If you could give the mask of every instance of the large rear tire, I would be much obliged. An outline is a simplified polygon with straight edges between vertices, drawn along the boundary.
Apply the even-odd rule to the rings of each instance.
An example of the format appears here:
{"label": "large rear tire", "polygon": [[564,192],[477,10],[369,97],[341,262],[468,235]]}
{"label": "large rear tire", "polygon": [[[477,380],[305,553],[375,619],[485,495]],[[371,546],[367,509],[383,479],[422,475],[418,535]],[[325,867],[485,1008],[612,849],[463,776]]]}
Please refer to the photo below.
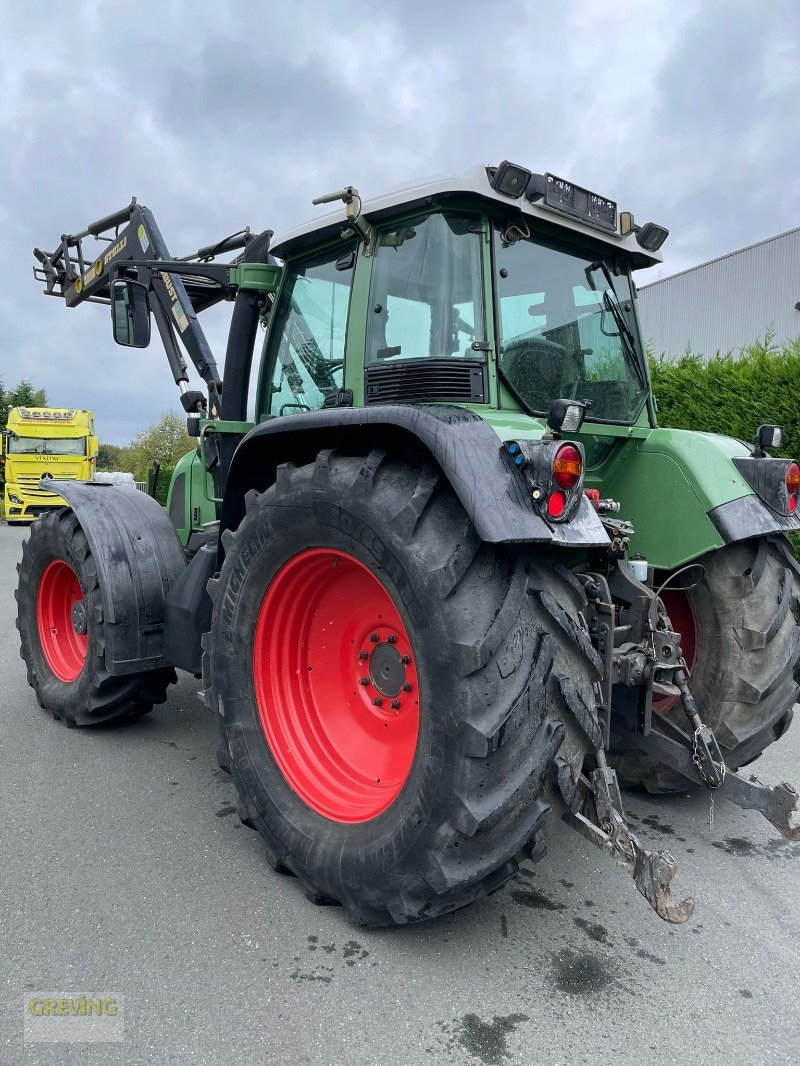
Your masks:
{"label": "large rear tire", "polygon": [[[714,731],[729,767],[736,769],[753,761],[788,729],[799,690],[800,672],[800,568],[785,537],[772,537],[729,545],[699,560],[705,568],[704,578],[695,588],[666,602],[674,625],[682,630],[685,657],[694,661],[690,686],[702,718]],[[629,787],[641,786],[652,792],[684,791],[695,786],[681,775],[639,752],[622,750],[617,739],[611,756],[622,783]],[[679,702],[664,710],[666,716],[685,731],[688,725]]]}
{"label": "large rear tire", "polygon": [[27,666],[28,681],[35,691],[40,705],[69,726],[93,726],[137,717],[150,711],[154,704],[164,703],[168,686],[177,679],[172,667],[131,675],[113,676],[105,669],[103,612],[97,572],[86,537],[73,511],[65,509],[44,514],[32,527],[17,568],[19,579],[15,596],[18,606],[17,625],[21,641],[20,653]]}
{"label": "large rear tire", "polygon": [[406,923],[443,915],[495,890],[514,874],[523,857],[540,858],[553,797],[557,756],[577,775],[590,745],[579,718],[594,732],[594,691],[599,665],[582,623],[583,589],[562,566],[525,548],[483,545],[449,486],[431,468],[372,453],[367,457],[346,457],[325,451],[310,466],[281,466],[275,486],[248,499],[247,514],[236,533],[224,535],[225,559],[219,579],[209,584],[215,607],[203,665],[209,705],[219,713],[242,820],[262,834],[271,866],[295,873],[312,900],[342,904],[352,922],[368,926]]}

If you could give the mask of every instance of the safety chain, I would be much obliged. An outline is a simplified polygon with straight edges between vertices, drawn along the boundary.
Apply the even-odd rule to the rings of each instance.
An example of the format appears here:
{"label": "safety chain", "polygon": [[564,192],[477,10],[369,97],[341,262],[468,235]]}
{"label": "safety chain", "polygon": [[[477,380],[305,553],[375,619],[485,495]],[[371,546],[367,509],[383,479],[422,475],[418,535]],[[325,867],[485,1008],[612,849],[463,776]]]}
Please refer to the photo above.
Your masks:
{"label": "safety chain", "polygon": [[714,825],[714,793],[724,782],[727,770],[727,766],[723,759],[719,779],[716,783],[712,783],[705,774],[702,761],[699,754],[699,749],[698,738],[702,730],[702,725],[695,730],[693,737],[693,749],[692,758],[703,781],[709,789],[710,804],[709,819],[709,826],[713,831]]}

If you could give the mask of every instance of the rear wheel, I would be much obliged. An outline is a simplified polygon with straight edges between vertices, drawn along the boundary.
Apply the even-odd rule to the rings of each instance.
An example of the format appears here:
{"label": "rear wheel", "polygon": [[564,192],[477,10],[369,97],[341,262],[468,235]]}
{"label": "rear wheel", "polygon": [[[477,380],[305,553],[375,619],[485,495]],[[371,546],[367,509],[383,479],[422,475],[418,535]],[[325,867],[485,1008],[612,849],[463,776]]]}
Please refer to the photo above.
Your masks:
{"label": "rear wheel", "polygon": [[[785,538],[764,538],[730,545],[698,560],[706,568],[702,581],[692,590],[665,595],[665,604],[676,631],[681,632],[684,655],[693,672],[689,683],[702,718],[714,731],[729,767],[736,769],[753,761],[788,729],[799,690],[800,670],[800,569]],[[647,756],[634,751],[626,752],[616,747],[611,754],[622,783],[656,792],[676,791],[694,787],[690,781]],[[685,730],[688,726],[680,703],[674,699],[654,699],[654,709]]]}
{"label": "rear wheel", "polygon": [[73,511],[66,509],[46,514],[32,526],[30,536],[23,544],[22,560],[18,565],[19,582],[15,595],[18,605],[17,627],[21,636],[21,655],[27,666],[29,684],[35,689],[40,705],[70,726],[96,725],[142,715],[166,699],[167,686],[177,678],[172,667],[135,675],[112,676],[105,668],[103,611],[96,568],[84,533]]}
{"label": "rear wheel", "polygon": [[590,746],[573,713],[594,715],[593,685],[599,665],[582,626],[583,589],[562,567],[526,549],[499,548],[481,543],[455,496],[431,469],[374,452],[365,459],[322,452],[314,465],[280,468],[276,484],[260,496],[250,495],[246,517],[235,534],[224,538],[226,557],[219,580],[210,584],[215,607],[205,664],[209,704],[219,712],[242,819],[261,833],[272,865],[293,872],[315,901],[342,903],[352,921],[365,925],[404,923],[442,915],[497,889],[515,872],[522,857],[542,855],[557,757],[564,759],[575,777]]}

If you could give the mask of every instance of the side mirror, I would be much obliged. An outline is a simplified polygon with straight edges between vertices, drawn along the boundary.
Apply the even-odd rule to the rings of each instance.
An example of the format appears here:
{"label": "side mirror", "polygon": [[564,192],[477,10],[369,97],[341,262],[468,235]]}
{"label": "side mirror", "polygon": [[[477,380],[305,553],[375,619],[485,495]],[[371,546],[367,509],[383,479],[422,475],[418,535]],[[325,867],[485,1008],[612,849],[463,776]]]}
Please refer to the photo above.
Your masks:
{"label": "side mirror", "polygon": [[114,339],[120,345],[144,348],[149,345],[151,329],[148,289],[143,283],[126,279],[116,279],[111,286],[111,301],[112,323]]}

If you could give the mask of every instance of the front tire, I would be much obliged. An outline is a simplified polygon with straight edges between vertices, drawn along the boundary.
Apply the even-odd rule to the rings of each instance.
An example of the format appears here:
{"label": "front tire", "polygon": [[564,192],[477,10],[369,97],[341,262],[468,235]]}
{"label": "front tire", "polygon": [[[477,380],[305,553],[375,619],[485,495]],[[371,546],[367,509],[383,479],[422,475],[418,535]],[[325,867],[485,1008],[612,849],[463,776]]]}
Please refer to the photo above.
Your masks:
{"label": "front tire", "polygon": [[20,653],[27,666],[28,682],[35,690],[39,704],[69,726],[93,726],[138,717],[152,710],[153,704],[164,703],[168,686],[177,679],[172,667],[130,675],[112,675],[105,669],[103,612],[97,572],[85,534],[74,512],[64,509],[47,513],[32,526],[17,568],[19,579],[15,596],[18,606],[17,625],[21,642]]}
{"label": "front tire", "polygon": [[[694,661],[690,685],[702,719],[713,729],[728,766],[735,770],[751,762],[787,731],[791,722],[800,678],[800,570],[788,542],[782,536],[735,543],[698,560],[706,569],[700,584],[667,604],[673,623],[682,632],[684,653]],[[641,786],[652,792],[686,791],[695,784],[645,754],[614,748],[611,759],[624,786]],[[666,710],[666,716],[684,731],[689,727],[679,702]]]}
{"label": "front tire", "polygon": [[219,579],[210,585],[215,605],[205,664],[209,703],[220,715],[242,819],[262,834],[272,867],[293,872],[314,901],[341,903],[356,924],[374,926],[436,918],[497,889],[516,871],[523,857],[541,857],[558,756],[576,777],[591,744],[574,717],[592,717],[599,664],[582,625],[582,587],[559,565],[527,549],[483,545],[449,486],[429,467],[397,461],[376,450],[365,459],[322,452],[313,465],[280,467],[276,484],[261,495],[250,494],[246,516],[235,534],[225,536],[225,560]]}

